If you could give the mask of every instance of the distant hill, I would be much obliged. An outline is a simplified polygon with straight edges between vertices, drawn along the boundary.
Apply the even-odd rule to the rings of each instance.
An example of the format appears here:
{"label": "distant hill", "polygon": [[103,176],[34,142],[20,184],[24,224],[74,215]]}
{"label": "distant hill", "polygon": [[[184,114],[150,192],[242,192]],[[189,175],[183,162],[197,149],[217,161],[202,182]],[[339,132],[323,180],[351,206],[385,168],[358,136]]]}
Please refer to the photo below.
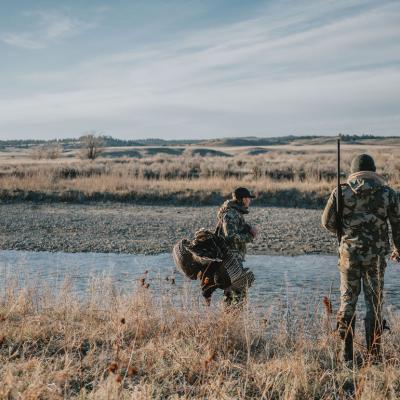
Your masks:
{"label": "distant hill", "polygon": [[255,147],[253,148],[251,148],[246,151],[245,154],[252,156],[261,155],[268,153],[270,150],[264,149],[266,148]]}
{"label": "distant hill", "polygon": [[167,140],[156,138],[128,140],[118,139],[113,138],[110,136],[102,136],[103,142],[104,142],[104,146],[109,147],[137,146],[180,146],[185,145],[196,144],[200,142],[200,140]]}
{"label": "distant hill", "polygon": [[185,155],[191,156],[191,157],[195,156],[206,157],[230,157],[230,155],[224,152],[213,149],[206,148],[202,147],[203,148],[189,148],[185,151]]}
{"label": "distant hill", "polygon": [[247,137],[229,138],[213,139],[204,141],[199,144],[209,146],[221,146],[225,147],[246,146],[263,146],[280,145],[292,143],[293,141],[305,139],[308,140],[318,138],[315,136],[303,136],[299,137],[293,136],[284,136],[280,137],[263,138],[253,137]]}
{"label": "distant hill", "polygon": [[[185,146],[200,143],[200,140],[179,140],[149,139],[127,140],[113,138],[110,136],[101,136],[103,147],[147,147],[158,146],[156,147],[165,146]],[[77,149],[81,147],[80,139],[70,138],[65,139],[49,140],[36,140],[32,139],[22,140],[0,140],[0,150],[5,150],[11,148],[22,149],[26,149],[37,146],[55,145],[59,145],[67,149]]]}
{"label": "distant hill", "polygon": [[[250,137],[213,139],[204,141],[199,144],[209,146],[227,147],[244,146],[254,147],[261,146],[267,146],[291,144],[296,145],[313,145],[330,144],[337,140],[337,136],[287,136],[266,138]],[[393,144],[400,144],[400,137],[391,136],[389,137],[382,137],[370,135],[341,135],[342,142],[356,144],[371,144],[376,143],[392,145]]]}
{"label": "distant hill", "polygon": [[[195,145],[199,147],[252,147],[282,145],[288,144],[297,145],[315,145],[328,144],[332,143],[336,140],[337,136],[318,136],[314,135],[306,136],[297,136],[292,135],[288,136],[272,137],[266,138],[252,137],[223,138],[204,140],[168,140],[155,138],[147,139],[124,140],[107,136],[101,136],[104,147],[153,147],[188,146]],[[65,138],[67,139],[49,140],[0,140],[0,150],[5,150],[9,148],[28,148],[38,146],[58,144],[66,149],[76,149],[81,147],[80,139]],[[392,136],[382,137],[370,135],[342,135],[342,142],[357,144],[375,144],[400,145],[400,136]]]}

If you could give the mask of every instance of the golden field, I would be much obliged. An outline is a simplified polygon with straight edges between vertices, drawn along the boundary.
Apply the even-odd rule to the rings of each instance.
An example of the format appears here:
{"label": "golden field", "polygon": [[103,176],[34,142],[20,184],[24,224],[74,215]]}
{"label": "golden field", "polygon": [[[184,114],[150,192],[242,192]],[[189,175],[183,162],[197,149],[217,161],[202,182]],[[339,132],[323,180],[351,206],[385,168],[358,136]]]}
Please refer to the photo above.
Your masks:
{"label": "golden field", "polygon": [[[362,329],[357,330],[355,351],[363,362],[356,369],[348,369],[339,362],[339,341],[335,333],[335,311],[325,306],[322,298],[297,299],[301,304],[247,304],[241,309],[227,309],[216,301],[208,308],[190,286],[175,286],[166,281],[158,292],[143,282],[127,293],[106,278],[93,278],[86,293],[76,294],[67,280],[59,291],[35,285],[33,278],[27,286],[10,273],[2,286],[0,293],[0,399],[227,399],[400,399],[400,319],[398,314],[387,312],[391,331],[384,336],[384,361],[380,365],[371,363],[363,345]],[[0,195],[3,200],[44,200],[79,201],[96,200],[157,202],[162,201],[171,204],[203,204],[218,203],[238,185],[247,186],[258,194],[258,205],[321,207],[336,183],[336,150],[334,145],[315,144],[250,147],[202,147],[190,146],[107,148],[93,161],[82,159],[79,150],[34,148],[0,151]],[[344,144],[343,149],[342,181],[346,178],[352,156],[366,151],[375,158],[378,170],[393,187],[400,189],[400,146],[376,144],[372,146]]]}
{"label": "golden field", "polygon": [[[117,200],[166,201],[201,204],[218,203],[237,186],[247,186],[259,195],[259,204],[268,205],[271,198],[273,205],[288,205],[321,206],[336,182],[336,149],[333,145],[291,145],[252,147],[218,147],[210,148],[189,146],[104,148],[98,158],[92,161],[81,159],[79,151],[60,149],[56,152],[40,152],[36,149],[0,152],[0,187],[3,198],[24,197],[24,193],[29,192],[33,200],[36,192],[44,199],[49,196],[66,200]],[[400,189],[400,174],[399,145],[368,145],[344,144],[342,148],[342,180],[348,174],[352,156],[366,151],[375,158],[378,170],[393,187]]]}
{"label": "golden field", "polygon": [[334,317],[329,309],[324,309],[322,299],[307,299],[307,312],[300,312],[295,304],[290,305],[290,313],[284,304],[268,305],[257,309],[245,306],[243,310],[227,310],[217,304],[208,307],[199,302],[190,290],[182,290],[179,295],[163,290],[158,296],[141,284],[130,294],[124,294],[107,279],[93,280],[84,299],[72,294],[67,281],[57,294],[32,287],[20,287],[17,280],[9,279],[0,304],[0,382],[0,399],[7,399],[209,399],[395,399],[400,397],[400,318],[389,314],[391,334],[385,334],[384,347],[384,362],[378,366],[369,363],[362,345],[364,339],[357,334],[356,353],[364,359],[364,365],[351,371],[338,362],[338,340],[333,331]]}

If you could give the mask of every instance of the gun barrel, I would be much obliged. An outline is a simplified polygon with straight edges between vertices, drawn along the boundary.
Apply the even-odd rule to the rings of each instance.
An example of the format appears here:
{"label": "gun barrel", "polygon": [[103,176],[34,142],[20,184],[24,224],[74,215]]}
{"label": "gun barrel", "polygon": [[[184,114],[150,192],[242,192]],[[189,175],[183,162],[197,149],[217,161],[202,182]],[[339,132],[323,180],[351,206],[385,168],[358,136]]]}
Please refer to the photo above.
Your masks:
{"label": "gun barrel", "polygon": [[340,159],[341,151],[340,146],[341,144],[340,135],[337,141],[337,197],[336,205],[337,227],[337,236],[339,244],[340,245],[342,234],[342,209],[343,211],[342,203],[342,199],[341,180],[340,182],[341,174],[341,157]]}

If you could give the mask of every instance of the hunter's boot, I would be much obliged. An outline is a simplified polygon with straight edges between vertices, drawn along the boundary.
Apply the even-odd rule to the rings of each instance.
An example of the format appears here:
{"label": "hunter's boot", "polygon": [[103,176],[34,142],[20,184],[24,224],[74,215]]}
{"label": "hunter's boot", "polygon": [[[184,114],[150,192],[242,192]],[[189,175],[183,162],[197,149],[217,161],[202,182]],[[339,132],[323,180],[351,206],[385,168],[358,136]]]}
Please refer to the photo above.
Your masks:
{"label": "hunter's boot", "polygon": [[349,320],[348,319],[338,322],[338,329],[339,335],[342,340],[342,345],[341,358],[345,365],[351,368],[353,365],[354,350],[353,349],[353,341],[355,329],[355,316]]}
{"label": "hunter's boot", "polygon": [[224,305],[228,307],[232,305],[233,300],[233,296],[232,291],[231,289],[226,289],[228,290],[224,290],[223,295],[223,299]]}
{"label": "hunter's boot", "polygon": [[373,362],[382,362],[381,355],[381,346],[382,328],[382,324],[378,320],[374,318],[371,319],[366,317],[364,321],[365,325],[365,330],[366,342],[368,354]]}
{"label": "hunter's boot", "polygon": [[224,301],[225,306],[234,307],[235,309],[242,308],[247,299],[247,295],[246,291],[240,291],[229,289],[224,291],[223,299]]}
{"label": "hunter's boot", "polygon": [[234,303],[236,307],[241,308],[244,306],[247,300],[247,291],[243,289],[244,290],[233,290],[233,303]]}

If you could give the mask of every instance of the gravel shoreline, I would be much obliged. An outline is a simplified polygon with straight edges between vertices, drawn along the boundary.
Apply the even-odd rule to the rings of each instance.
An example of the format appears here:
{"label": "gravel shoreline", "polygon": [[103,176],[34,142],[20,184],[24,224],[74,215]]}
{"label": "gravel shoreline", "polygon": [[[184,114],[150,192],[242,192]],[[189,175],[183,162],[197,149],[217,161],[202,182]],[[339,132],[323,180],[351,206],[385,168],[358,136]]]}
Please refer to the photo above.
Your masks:
{"label": "gravel shoreline", "polygon": [[[0,250],[56,251],[73,252],[103,252],[149,254],[170,252],[173,245],[180,238],[189,237],[200,227],[211,228],[215,227],[217,207],[142,206],[119,203],[93,203],[84,205],[59,203],[50,204],[25,202],[16,204],[0,204]],[[281,208],[252,207],[247,218],[248,222],[257,226],[260,234],[254,243],[249,245],[248,254],[283,255],[295,255],[316,253],[329,254],[336,252],[335,238],[320,227],[321,210]]]}

